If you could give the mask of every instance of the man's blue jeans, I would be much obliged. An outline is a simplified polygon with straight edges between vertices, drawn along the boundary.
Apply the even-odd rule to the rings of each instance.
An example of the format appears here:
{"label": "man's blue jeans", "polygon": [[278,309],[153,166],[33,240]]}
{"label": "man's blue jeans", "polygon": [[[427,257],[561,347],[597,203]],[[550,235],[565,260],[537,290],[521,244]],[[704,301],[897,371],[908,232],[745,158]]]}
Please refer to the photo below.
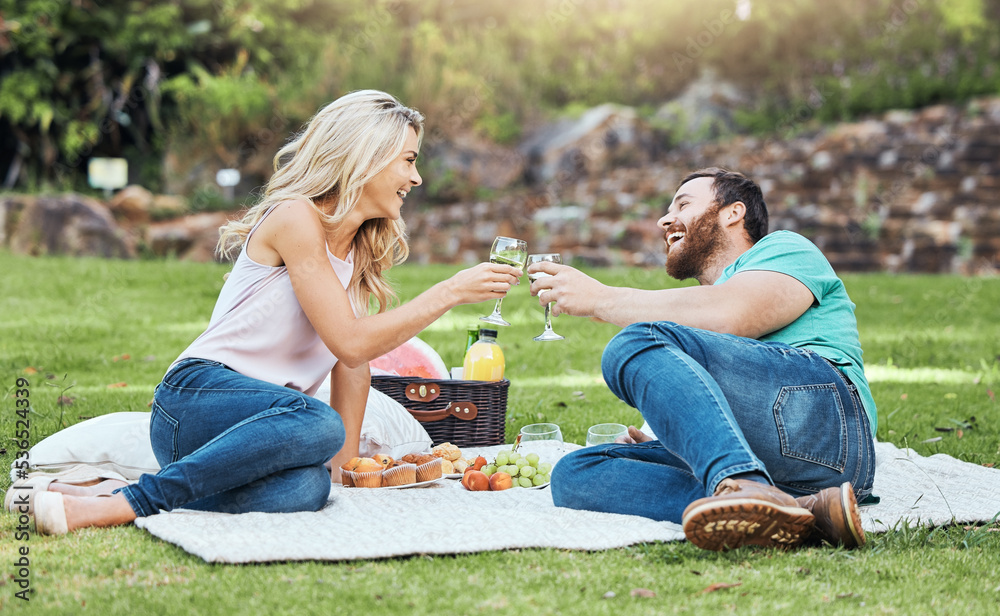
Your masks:
{"label": "man's blue jeans", "polygon": [[722,478],[753,471],[765,474],[775,485],[795,497],[850,481],[859,501],[871,493],[875,466],[873,437],[868,417],[852,384],[827,361],[813,351],[678,325],[671,322],[636,323],[619,332],[604,350],[602,365],[605,382],[620,399],[639,410],[659,439],[641,444],[609,444],[584,448],[567,455],[554,467],[551,485],[556,506],[635,515],[680,523],[684,509],[694,500],[713,494]]}
{"label": "man's blue jeans", "polygon": [[137,483],[120,489],[137,515],[141,517],[180,507],[229,513],[317,511],[327,502],[331,487],[331,476],[324,466],[343,445],[346,434],[339,414],[322,402],[301,392],[247,377],[215,361],[191,358],[180,361],[155,389],[150,427],[153,451],[162,468],[156,475],[143,475]]}

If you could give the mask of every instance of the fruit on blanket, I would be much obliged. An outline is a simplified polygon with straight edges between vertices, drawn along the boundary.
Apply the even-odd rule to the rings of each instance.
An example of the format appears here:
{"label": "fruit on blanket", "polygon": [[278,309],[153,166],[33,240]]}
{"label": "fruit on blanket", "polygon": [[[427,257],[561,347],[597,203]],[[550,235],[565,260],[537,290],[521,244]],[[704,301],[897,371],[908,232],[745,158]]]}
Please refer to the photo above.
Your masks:
{"label": "fruit on blanket", "polygon": [[490,489],[490,481],[485,474],[479,471],[474,470],[464,473],[462,480],[462,485],[467,489],[471,491],[485,491]]}
{"label": "fruit on blanket", "polygon": [[514,487],[513,480],[509,474],[501,472],[496,472],[489,477],[489,485],[491,490],[496,491],[501,491]]}
{"label": "fruit on blanket", "polygon": [[370,366],[375,374],[384,374],[435,379],[450,379],[450,374],[445,364],[438,353],[426,343],[418,338],[414,337],[388,353],[371,361]]}
{"label": "fruit on blanket", "polygon": [[549,475],[552,468],[552,464],[541,462],[539,454],[531,453],[523,455],[515,451],[499,451],[494,462],[487,464],[480,469],[492,480],[497,475],[507,475],[512,487],[535,487],[543,485],[549,482]]}
{"label": "fruit on blanket", "polygon": [[481,456],[477,456],[472,464],[475,470],[480,470],[488,464],[488,462],[485,457]]}

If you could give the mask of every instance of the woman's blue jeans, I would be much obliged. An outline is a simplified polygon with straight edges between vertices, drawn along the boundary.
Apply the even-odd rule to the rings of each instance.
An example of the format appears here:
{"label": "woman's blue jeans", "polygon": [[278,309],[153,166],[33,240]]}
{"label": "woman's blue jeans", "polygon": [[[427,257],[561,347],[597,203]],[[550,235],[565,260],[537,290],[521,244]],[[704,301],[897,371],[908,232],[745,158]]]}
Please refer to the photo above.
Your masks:
{"label": "woman's blue jeans", "polygon": [[680,523],[683,510],[694,500],[713,494],[718,483],[728,476],[757,471],[792,496],[808,494],[849,481],[859,501],[871,493],[874,474],[874,443],[869,421],[855,388],[841,373],[817,353],[780,343],[767,342],[688,327],[669,322],[634,323],[614,337],[603,352],[603,377],[617,397],[639,410],[659,439],[641,444],[611,444],[588,447],[568,454],[554,467],[551,485],[556,506],[635,515]]}
{"label": "woman's blue jeans", "polygon": [[244,376],[215,361],[192,358],[180,361],[155,389],[150,426],[152,449],[162,468],[156,475],[143,475],[137,483],[121,489],[137,516],[146,516],[180,507],[229,513],[317,511],[328,501],[332,479],[324,466],[343,445],[346,434],[340,417],[330,406],[304,393]]}

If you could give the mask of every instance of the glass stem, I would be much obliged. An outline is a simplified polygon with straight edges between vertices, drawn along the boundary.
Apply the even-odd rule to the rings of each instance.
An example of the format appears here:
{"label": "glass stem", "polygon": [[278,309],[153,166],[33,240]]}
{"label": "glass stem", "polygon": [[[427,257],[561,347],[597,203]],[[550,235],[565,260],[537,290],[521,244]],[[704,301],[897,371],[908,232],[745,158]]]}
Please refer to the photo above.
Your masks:
{"label": "glass stem", "polygon": [[550,316],[550,312],[551,302],[545,305],[545,310],[544,314],[545,318],[545,331],[550,332],[552,331],[551,321]]}
{"label": "glass stem", "polygon": [[496,303],[494,310],[494,315],[498,316],[498,318],[501,314],[501,306],[503,299],[504,298],[499,298]]}

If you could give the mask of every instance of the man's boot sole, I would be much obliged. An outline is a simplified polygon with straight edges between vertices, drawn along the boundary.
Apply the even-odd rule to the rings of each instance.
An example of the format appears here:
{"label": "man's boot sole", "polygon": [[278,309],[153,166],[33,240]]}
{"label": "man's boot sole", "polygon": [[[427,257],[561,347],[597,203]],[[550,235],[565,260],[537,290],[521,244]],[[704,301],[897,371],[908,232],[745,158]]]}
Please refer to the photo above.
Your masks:
{"label": "man's boot sole", "polygon": [[805,508],[783,506],[764,500],[750,498],[718,500],[711,499],[686,511],[683,520],[683,528],[686,538],[693,544],[703,549],[714,551],[734,549],[747,545],[756,545],[768,547],[792,548],[799,545],[812,529],[814,515]]}
{"label": "man's boot sole", "polygon": [[845,547],[850,548],[858,547],[864,545],[866,541],[865,535],[863,530],[856,498],[849,483],[843,483],[840,487],[841,501],[842,507],[845,514],[845,523],[854,541],[854,545],[847,545],[845,542]]}

